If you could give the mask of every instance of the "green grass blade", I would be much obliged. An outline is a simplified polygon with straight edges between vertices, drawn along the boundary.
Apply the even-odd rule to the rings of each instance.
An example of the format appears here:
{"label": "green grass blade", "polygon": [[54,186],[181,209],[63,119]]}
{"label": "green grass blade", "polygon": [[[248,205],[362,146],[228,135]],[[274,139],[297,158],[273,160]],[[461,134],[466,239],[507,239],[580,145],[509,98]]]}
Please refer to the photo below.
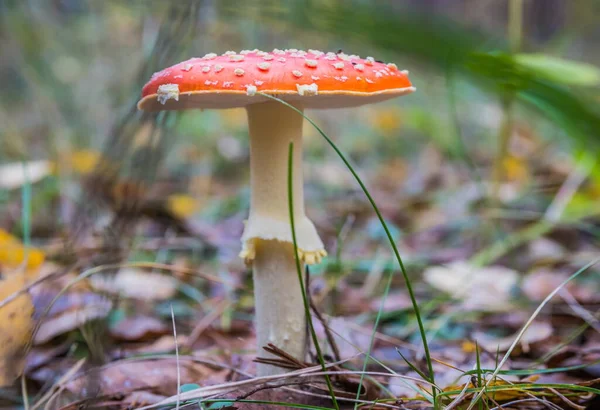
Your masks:
{"label": "green grass blade", "polygon": [[[515,339],[503,357],[497,365],[491,376],[481,390],[474,399],[475,400],[481,398],[485,390],[489,389],[491,381],[493,381],[502,367],[506,362],[514,349],[530,325],[538,315],[546,304],[568,283],[599,262],[600,262],[600,258],[597,258],[584,266],[577,271],[568,278],[566,279],[549,294],[539,305],[516,336]],[[471,404],[466,410],[471,410],[474,404]]]}
{"label": "green grass blade", "polygon": [[398,353],[409,367],[420,376],[425,380],[430,381],[428,376],[420,370],[417,366],[412,363],[402,354],[398,348],[396,348],[397,353]]}
{"label": "green grass blade", "polygon": [[[476,362],[477,382],[478,382],[477,386],[482,386],[483,382],[482,371],[481,367],[480,352],[478,343],[476,341]],[[479,410],[483,410],[483,401],[481,398],[478,402],[478,406]]]}
{"label": "green grass blade", "polygon": [[[310,313],[310,305],[305,287],[298,250],[294,218],[293,195],[293,142],[289,143],[288,160],[288,173],[287,177],[288,187],[288,203],[291,229],[296,267],[302,294],[305,312],[311,336],[317,352],[317,357],[324,373],[328,371],[325,363],[317,336],[313,325]],[[325,379],[333,403],[336,409],[339,410],[339,406],[336,399],[335,394],[331,380],[328,374],[325,374]]]}
{"label": "green grass blade", "polygon": [[[302,111],[280,99],[263,93],[258,94],[281,103],[296,111],[306,119],[320,134],[334,150],[349,170],[365,194],[376,214],[385,232],[397,260],[407,288],[419,327],[419,331],[422,341],[429,372],[429,380],[433,385],[435,380],[433,367],[425,330],[421,317],[418,304],[409,278],[402,259],[393,237],[380,211],[373,198],[360,177],[356,172],[345,156],[334,143],[314,121],[305,115]],[[371,342],[365,363],[368,361],[376,328],[375,326],[371,338]],[[435,407],[435,400],[437,390],[435,387],[431,389]],[[360,382],[358,391],[360,392],[362,385],[362,377]],[[392,270],[389,275],[394,275]]]}

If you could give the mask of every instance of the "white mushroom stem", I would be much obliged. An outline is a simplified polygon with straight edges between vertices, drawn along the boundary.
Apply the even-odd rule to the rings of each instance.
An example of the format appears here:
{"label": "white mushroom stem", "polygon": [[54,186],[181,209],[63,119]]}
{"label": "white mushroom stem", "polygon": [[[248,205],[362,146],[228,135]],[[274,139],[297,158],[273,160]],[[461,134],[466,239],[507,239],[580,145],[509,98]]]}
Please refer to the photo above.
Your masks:
{"label": "white mushroom stem", "polygon": [[[244,231],[242,257],[253,266],[258,352],[258,357],[273,357],[261,348],[271,343],[301,361],[306,357],[306,318],[292,244],[288,198],[288,152],[290,142],[294,143],[293,164],[293,197],[294,219],[299,250],[303,263],[317,263],[325,254],[322,243],[311,221],[305,216],[303,192],[302,149],[302,133],[303,117],[292,109],[275,101],[247,106],[249,124],[251,164],[251,202],[250,215]],[[258,374],[262,376],[286,372],[274,366],[258,364]]]}
{"label": "white mushroom stem", "polygon": [[263,217],[278,220],[288,228],[290,223],[288,201],[288,152],[290,143],[294,143],[293,164],[293,204],[295,221],[305,219],[303,188],[302,153],[302,135],[303,117],[292,109],[278,102],[268,102],[251,105],[247,107],[249,127],[250,143],[251,189],[250,220],[254,217]]}
{"label": "white mushroom stem", "polygon": [[[304,361],[306,350],[306,320],[303,300],[293,252],[293,245],[288,243],[274,240],[259,240],[257,244],[256,257],[253,263],[257,348],[257,357],[276,358],[262,348],[271,343],[300,361]],[[257,368],[258,376],[274,375],[286,372],[284,368],[258,363]]]}

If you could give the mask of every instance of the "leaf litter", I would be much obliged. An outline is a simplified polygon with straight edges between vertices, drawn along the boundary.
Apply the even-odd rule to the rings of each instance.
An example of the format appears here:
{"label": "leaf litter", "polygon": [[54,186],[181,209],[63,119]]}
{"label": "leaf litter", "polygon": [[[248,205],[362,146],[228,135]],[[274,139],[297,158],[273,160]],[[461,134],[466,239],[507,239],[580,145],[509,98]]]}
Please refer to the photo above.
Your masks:
{"label": "leaf litter", "polygon": [[[248,158],[242,111],[203,120],[208,133],[227,134],[225,139],[197,148],[198,141],[183,141],[173,148],[178,161],[164,163],[154,181],[141,181],[113,172],[111,166],[120,166],[111,151],[75,150],[72,155],[38,161],[12,162],[0,168],[0,187],[6,191],[8,213],[0,218],[0,300],[12,299],[0,306],[0,381],[9,393],[19,391],[17,378],[23,375],[36,408],[76,409],[87,406],[122,408],[196,406],[201,399],[205,408],[266,408],[264,403],[243,403],[249,400],[331,407],[312,345],[305,363],[287,363],[296,373],[264,379],[255,378],[252,286],[248,270],[235,256],[247,206],[247,173],[242,163]],[[443,142],[419,141],[417,137],[453,127],[443,120],[409,107],[391,105],[363,110],[355,120],[345,113],[314,114],[344,145],[358,163],[408,266],[426,326],[442,405],[467,409],[479,392],[486,408],[509,406],[585,408],[598,392],[600,350],[597,266],[564,286],[563,291],[546,303],[536,319],[521,331],[538,305],[577,269],[598,255],[597,220],[598,182],[593,172],[567,204],[558,220],[534,230],[536,223],[547,224],[543,216],[578,163],[557,149],[549,149],[540,134],[545,126],[517,119],[513,141],[503,165],[506,177],[499,189],[498,203],[488,203],[491,181],[477,181],[476,172],[446,152]],[[338,398],[345,408],[353,408],[364,359],[376,319],[380,320],[364,374],[366,391],[358,396],[365,408],[428,408],[432,388],[424,376],[427,370],[408,293],[399,277],[393,276],[389,295],[383,300],[385,274],[395,269],[391,253],[383,244],[384,232],[344,167],[324,154],[314,135],[306,141],[311,163],[306,190],[309,209],[332,252],[325,263],[310,273],[311,295],[318,313],[313,317]],[[97,190],[106,208],[92,210],[91,229],[81,236],[48,221],[61,216],[78,221],[70,191],[82,188],[71,172]],[[32,183],[43,204],[32,215],[34,247],[21,241],[19,189]],[[484,100],[479,111],[461,118],[481,136],[498,128],[502,114],[493,101]],[[469,154],[480,169],[492,161],[489,150],[482,150],[475,140]],[[2,395],[0,405],[19,405],[20,394]],[[91,268],[111,265],[105,270],[70,284]],[[406,134],[418,148],[418,155],[401,141]],[[134,151],[123,150],[128,156],[148,146],[139,137]],[[486,110],[496,112],[491,120],[480,114]],[[148,135],[148,127],[141,126],[134,133]],[[506,353],[504,367],[494,372]],[[172,318],[176,323],[177,339],[173,335]]]}

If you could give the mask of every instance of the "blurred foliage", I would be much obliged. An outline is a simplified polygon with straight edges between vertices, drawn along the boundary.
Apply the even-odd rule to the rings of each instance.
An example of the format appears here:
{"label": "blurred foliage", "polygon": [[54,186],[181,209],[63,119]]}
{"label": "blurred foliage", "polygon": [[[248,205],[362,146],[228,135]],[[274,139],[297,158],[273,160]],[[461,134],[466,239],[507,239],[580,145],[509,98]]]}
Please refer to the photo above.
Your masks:
{"label": "blurred foliage", "polygon": [[394,10],[388,5],[357,0],[329,1],[300,0],[289,3],[288,7],[282,6],[282,2],[273,0],[238,2],[226,0],[219,3],[222,13],[237,18],[255,16],[270,24],[290,23],[298,30],[326,33],[349,42],[367,43],[392,55],[397,54],[409,55],[422,60],[446,72],[460,72],[498,94],[515,93],[520,101],[538,110],[548,118],[567,131],[567,135],[577,138],[582,147],[600,149],[600,103],[582,89],[570,89],[566,85],[575,84],[585,86],[593,85],[599,75],[596,69],[571,62],[554,60],[547,56],[538,56],[535,60],[531,57],[513,56],[506,52],[506,46],[485,33],[466,29],[445,19],[425,14],[421,15],[408,11]]}

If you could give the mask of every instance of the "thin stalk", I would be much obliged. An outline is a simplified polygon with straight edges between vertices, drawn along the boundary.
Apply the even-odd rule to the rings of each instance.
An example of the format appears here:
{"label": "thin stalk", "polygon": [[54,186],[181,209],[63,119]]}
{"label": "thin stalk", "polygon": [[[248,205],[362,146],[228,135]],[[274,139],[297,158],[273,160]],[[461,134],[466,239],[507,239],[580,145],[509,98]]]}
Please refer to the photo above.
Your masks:
{"label": "thin stalk", "polygon": [[[295,260],[297,272],[303,299],[305,313],[311,336],[317,352],[317,357],[324,373],[327,369],[313,324],[310,313],[310,305],[304,283],[301,264],[298,250],[295,227],[294,216],[293,191],[293,142],[289,143],[288,160],[288,204],[292,237],[293,243]],[[340,409],[336,399],[332,383],[329,376],[326,372],[324,376],[333,403],[336,410]]]}
{"label": "thin stalk", "polygon": [[[499,132],[498,141],[498,146],[495,161],[493,175],[493,188],[492,197],[494,201],[498,201],[499,187],[504,176],[504,161],[507,155],[513,128],[513,105],[515,97],[515,93],[511,90],[505,94],[502,100],[502,107],[504,115]],[[523,15],[523,0],[509,0],[508,7],[509,5],[508,34],[510,51],[514,54],[520,52],[522,41]]]}
{"label": "thin stalk", "polygon": [[518,52],[521,48],[522,39],[523,17],[523,0],[509,0],[509,10],[508,33],[510,49],[514,53]]}
{"label": "thin stalk", "polygon": [[29,173],[29,167],[23,161],[23,171],[25,175],[25,182],[22,188],[22,213],[21,217],[23,238],[23,243],[25,250],[23,261],[23,267],[27,265],[29,258],[29,251],[31,243],[31,223],[32,201],[32,188]]}
{"label": "thin stalk", "polygon": [[[257,93],[263,96],[279,102],[293,109],[305,118],[320,134],[334,150],[349,170],[363,191],[375,212],[385,232],[397,260],[407,288],[419,327],[419,331],[422,341],[430,378],[428,381],[435,387],[432,387],[432,397],[434,405],[437,408],[436,398],[437,394],[437,389],[435,386],[435,379],[429,347],[427,341],[425,329],[421,317],[418,304],[409,278],[400,254],[393,237],[376,203],[363,182],[345,156],[334,143],[314,121],[308,117],[300,110],[288,103],[278,98],[262,93]],[[359,392],[362,387],[362,378],[358,390]],[[370,348],[367,354],[367,360],[370,356]],[[389,275],[393,275],[392,271]]]}

